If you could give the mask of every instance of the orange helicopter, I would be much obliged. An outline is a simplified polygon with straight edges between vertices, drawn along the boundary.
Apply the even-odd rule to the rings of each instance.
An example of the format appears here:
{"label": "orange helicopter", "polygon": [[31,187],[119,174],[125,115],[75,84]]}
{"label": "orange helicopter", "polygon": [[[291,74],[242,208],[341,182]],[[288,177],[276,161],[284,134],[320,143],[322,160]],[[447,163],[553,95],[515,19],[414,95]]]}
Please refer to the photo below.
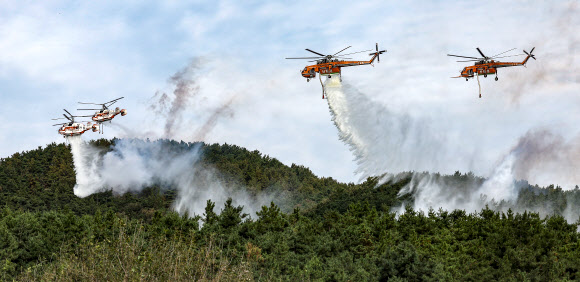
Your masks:
{"label": "orange helicopter", "polygon": [[332,55],[324,55],[309,49],[304,49],[319,56],[317,57],[308,57],[286,58],[287,59],[315,59],[311,62],[316,62],[315,65],[306,66],[301,72],[301,75],[309,81],[312,78],[316,77],[316,73],[320,73],[319,79],[321,83],[323,91],[322,98],[323,100],[325,97],[325,92],[321,77],[322,75],[326,75],[330,78],[332,74],[337,74],[341,75],[341,68],[344,67],[364,65],[372,64],[376,58],[379,63],[380,59],[379,55],[387,51],[385,50],[379,51],[377,42],[375,52],[368,54],[372,56],[370,60],[366,61],[345,61],[352,58],[347,58],[343,57],[346,56],[359,53],[372,51],[372,49],[339,55],[338,54],[351,47],[351,45],[339,51]]}
{"label": "orange helicopter", "polygon": [[[498,56],[517,49],[515,48],[509,50],[490,57],[485,56],[479,48],[476,49],[482,57],[480,58],[463,56],[448,54],[450,56],[469,59],[470,60],[458,61],[456,62],[474,62],[476,63],[472,66],[465,67],[461,72],[460,76],[452,77],[453,78],[465,78],[467,82],[469,78],[477,77],[479,85],[479,76],[483,75],[484,77],[495,74],[495,81],[498,81],[497,70],[499,68],[518,66],[524,66],[530,58],[536,59],[532,53],[536,47],[533,47],[529,53],[524,50],[522,51],[528,56],[521,62],[504,62],[496,61],[496,59],[508,57],[518,56],[522,56],[523,54],[512,55],[508,56],[504,56],[498,57]],[[481,98],[481,86],[480,91],[479,97]]]}

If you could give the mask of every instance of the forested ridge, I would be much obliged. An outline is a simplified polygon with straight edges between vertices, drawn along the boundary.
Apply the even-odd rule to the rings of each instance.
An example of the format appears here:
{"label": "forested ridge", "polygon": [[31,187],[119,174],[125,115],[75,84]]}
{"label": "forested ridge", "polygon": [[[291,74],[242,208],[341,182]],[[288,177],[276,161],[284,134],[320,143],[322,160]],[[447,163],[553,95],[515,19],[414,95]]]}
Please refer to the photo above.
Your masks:
{"label": "forested ridge", "polygon": [[[378,180],[372,177],[360,184],[344,184],[330,178],[317,177],[306,167],[299,165],[287,166],[274,158],[233,145],[190,143],[162,140],[164,146],[186,151],[201,148],[202,164],[216,168],[222,181],[235,183],[253,195],[276,192],[276,202],[263,207],[257,215],[248,216],[242,207],[233,205],[231,200],[221,207],[208,200],[202,215],[179,215],[171,210],[177,191],[158,185],[148,187],[137,193],[116,194],[108,190],[80,199],[73,194],[75,175],[70,147],[64,144],[50,144],[43,148],[15,154],[0,161],[0,280],[298,280],[518,280],[537,281],[579,279],[580,245],[577,223],[568,223],[561,215],[569,205],[580,203],[580,190],[565,191],[556,186],[540,187],[520,182],[523,187],[515,204],[500,202],[476,212],[433,210],[425,213],[406,208],[405,213],[397,215],[392,210],[412,201],[413,194],[397,197],[399,191],[411,180],[408,174],[397,175],[398,181],[377,186]],[[453,175],[434,175],[454,189],[470,189],[468,183],[481,183],[483,178],[457,172]],[[100,139],[91,144],[106,150],[117,140]],[[549,206],[552,215],[546,217],[527,211]]]}

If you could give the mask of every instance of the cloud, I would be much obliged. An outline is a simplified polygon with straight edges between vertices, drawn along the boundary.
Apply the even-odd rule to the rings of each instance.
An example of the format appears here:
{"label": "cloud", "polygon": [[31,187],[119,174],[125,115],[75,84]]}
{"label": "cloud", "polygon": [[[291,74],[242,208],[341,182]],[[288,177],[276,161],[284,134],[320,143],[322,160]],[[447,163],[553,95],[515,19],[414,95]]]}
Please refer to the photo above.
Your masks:
{"label": "cloud", "polygon": [[[345,181],[354,181],[355,164],[347,147],[339,141],[325,102],[320,100],[320,87],[314,83],[306,83],[299,74],[305,63],[283,60],[288,56],[300,56],[307,47],[322,52],[336,51],[349,45],[356,51],[371,48],[376,42],[388,51],[374,68],[369,66],[343,69],[343,78],[367,97],[371,103],[386,105],[391,113],[414,121],[408,124],[417,130],[426,122],[431,132],[446,132],[446,141],[459,145],[457,149],[476,157],[467,160],[457,159],[445,165],[450,170],[472,170],[482,175],[490,175],[496,161],[529,129],[543,126],[571,129],[560,133],[566,141],[578,133],[574,126],[580,118],[577,108],[580,99],[576,97],[578,76],[571,72],[556,76],[554,70],[566,70],[577,65],[577,34],[558,42],[557,26],[572,31],[577,20],[569,3],[547,3],[540,7],[509,1],[479,3],[425,2],[335,2],[331,18],[319,18],[328,11],[328,5],[321,3],[279,1],[250,4],[235,1],[201,2],[168,1],[161,3],[132,2],[116,3],[89,2],[72,5],[58,1],[19,5],[5,5],[6,12],[0,32],[0,79],[2,83],[0,117],[10,138],[1,139],[0,155],[8,156],[17,150],[31,149],[47,142],[63,140],[45,122],[67,108],[73,108],[77,101],[89,101],[101,96],[105,101],[125,95],[123,106],[130,114],[114,123],[104,135],[86,135],[82,138],[143,137],[162,137],[165,133],[165,116],[158,117],[149,108],[149,100],[157,91],[171,95],[176,88],[166,79],[189,63],[192,57],[207,57],[213,60],[208,72],[198,76],[199,92],[187,109],[182,111],[182,120],[168,127],[168,131],[177,139],[187,140],[202,136],[208,142],[227,142],[259,150],[288,164],[297,163],[310,166],[315,173]],[[546,46],[537,45],[538,61],[531,62],[527,69],[507,70],[500,74],[500,81],[482,81],[484,99],[478,101],[476,83],[448,79],[463,67],[445,57],[446,53],[470,54],[477,47],[497,53],[513,47],[524,49],[538,42],[545,42]],[[511,103],[512,86],[520,82],[510,75],[520,75],[527,92],[519,96],[517,107]],[[491,22],[482,10],[494,10],[495,20]],[[549,63],[545,77],[534,75]],[[197,130],[205,126],[209,131],[196,137]],[[411,162],[402,160],[401,167],[413,167]],[[426,159],[415,167],[429,167]],[[539,76],[536,86],[529,82]]]}

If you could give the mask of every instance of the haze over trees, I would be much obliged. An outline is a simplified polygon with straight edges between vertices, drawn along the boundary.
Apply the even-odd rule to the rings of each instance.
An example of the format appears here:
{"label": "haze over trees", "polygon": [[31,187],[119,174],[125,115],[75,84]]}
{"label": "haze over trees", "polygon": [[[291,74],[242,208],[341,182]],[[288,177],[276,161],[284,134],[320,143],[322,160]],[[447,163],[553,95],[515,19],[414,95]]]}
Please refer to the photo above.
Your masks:
{"label": "haze over trees", "polygon": [[[287,166],[275,159],[234,145],[202,144],[202,164],[216,168],[222,181],[234,184],[254,197],[264,193],[276,193],[275,201],[265,206],[255,215],[248,215],[242,206],[233,205],[231,198],[219,207],[210,199],[205,204],[205,213],[197,215],[179,214],[171,209],[177,192],[160,184],[145,188],[139,193],[116,194],[109,190],[81,198],[74,196],[75,175],[70,147],[54,143],[35,150],[15,154],[0,161],[0,280],[215,280],[449,280],[534,280],[579,279],[580,257],[579,222],[570,223],[562,216],[569,206],[578,207],[580,203],[580,190],[563,191],[559,186],[539,187],[520,182],[524,186],[515,203],[498,202],[476,212],[457,210],[416,211],[407,205],[404,213],[396,215],[393,210],[412,202],[414,195],[396,196],[411,179],[401,173],[399,181],[377,186],[378,180],[372,177],[359,185],[340,183],[333,179],[316,177],[307,167],[299,165]],[[468,183],[483,181],[477,176],[457,172],[453,175],[439,175],[451,189],[470,189]],[[188,151],[194,144],[171,141],[151,141]],[[93,141],[94,145],[107,150],[115,140]],[[550,210],[548,217],[529,210]]]}

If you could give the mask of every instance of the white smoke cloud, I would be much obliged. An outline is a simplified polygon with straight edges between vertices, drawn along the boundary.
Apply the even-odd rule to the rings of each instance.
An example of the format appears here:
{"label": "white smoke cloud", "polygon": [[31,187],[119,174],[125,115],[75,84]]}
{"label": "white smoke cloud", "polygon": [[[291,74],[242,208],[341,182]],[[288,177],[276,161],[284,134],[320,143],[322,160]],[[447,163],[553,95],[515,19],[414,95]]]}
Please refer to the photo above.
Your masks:
{"label": "white smoke cloud", "polygon": [[192,147],[185,143],[169,145],[169,141],[157,141],[153,142],[136,139],[118,139],[109,151],[102,151],[84,142],[78,137],[70,137],[69,141],[72,149],[77,180],[77,185],[73,188],[76,196],[85,197],[97,192],[109,189],[120,194],[128,192],[139,192],[145,188],[156,185],[166,189],[176,189],[178,195],[172,207],[178,212],[201,215],[204,211],[208,198],[216,203],[217,207],[223,206],[226,200],[231,197],[235,205],[243,205],[246,213],[253,215],[264,205],[268,204],[274,198],[267,195],[252,196],[244,187],[224,183],[216,170],[200,162],[201,154],[201,144],[197,143]]}
{"label": "white smoke cloud", "polygon": [[[521,188],[516,183],[513,176],[513,170],[516,157],[512,154],[508,154],[495,169],[490,177],[484,181],[479,181],[472,176],[461,182],[452,182],[458,178],[447,177],[436,174],[420,173],[413,173],[410,183],[399,192],[399,196],[409,194],[413,194],[413,208],[417,210],[427,211],[431,208],[435,209],[442,208],[449,211],[457,209],[473,212],[477,211],[483,208],[487,205],[494,209],[500,201],[512,203],[516,201]],[[399,207],[398,211],[403,212],[405,207]]]}
{"label": "white smoke cloud", "polygon": [[[436,209],[441,208],[449,211],[457,209],[464,210],[468,212],[476,212],[487,206],[494,209],[506,212],[509,207],[512,211],[522,213],[527,210],[539,213],[542,217],[555,214],[561,214],[569,223],[573,223],[580,219],[580,202],[571,194],[564,194],[565,210],[557,210],[561,204],[555,205],[549,201],[537,202],[530,204],[517,202],[522,189],[531,189],[528,182],[517,176],[524,171],[526,176],[531,167],[541,166],[542,162],[529,161],[528,156],[533,154],[536,158],[540,158],[545,152],[534,152],[537,146],[529,146],[528,141],[537,142],[545,142],[541,138],[537,138],[536,134],[548,134],[544,131],[539,132],[532,132],[521,138],[517,145],[504,157],[491,174],[485,181],[472,181],[457,183],[451,183],[443,177],[435,174],[419,173],[413,174],[410,183],[400,191],[399,196],[409,194],[413,195],[412,207],[416,210],[427,211],[432,208]],[[566,173],[569,164],[561,163],[562,172],[548,171],[553,178],[560,176],[565,178],[572,176]],[[401,214],[405,211],[404,205],[394,209]],[[549,152],[547,156],[551,156],[553,152]],[[539,192],[535,193],[547,193],[547,191]]]}
{"label": "white smoke cloud", "polygon": [[580,153],[580,136],[567,140],[562,136],[548,129],[536,129],[529,131],[521,137],[510,153],[516,155],[516,160],[514,164],[513,176],[518,179],[526,179],[530,181],[544,183],[552,182],[568,189],[572,188],[576,185],[580,184]]}
{"label": "white smoke cloud", "polygon": [[[347,84],[342,84],[337,75],[326,80],[325,87],[332,119],[339,131],[339,137],[352,151],[358,164],[357,173],[362,177],[381,176],[381,182],[396,181],[394,173],[409,171],[426,171],[437,172],[454,168],[468,169],[470,160],[476,157],[447,141],[452,130],[446,131],[435,130],[427,119],[416,118],[406,113],[397,113],[373,101],[367,96]],[[545,130],[529,132],[520,138],[517,144],[501,158],[487,178],[479,181],[473,176],[469,181],[458,183],[450,182],[452,178],[430,173],[412,173],[410,183],[400,191],[400,195],[413,194],[413,209],[426,211],[431,208],[435,209],[477,211],[488,205],[494,208],[515,207],[522,185],[517,184],[516,179],[525,179],[531,181],[560,181],[570,188],[579,183],[577,172],[580,167],[580,139],[567,141],[555,133]],[[571,223],[577,220],[577,215],[571,211],[577,208],[570,201],[564,214]],[[534,211],[547,215],[554,212],[552,207],[536,207]],[[399,211],[405,211],[400,206]]]}
{"label": "white smoke cloud", "polygon": [[235,205],[243,205],[246,213],[253,214],[275,198],[269,193],[253,195],[244,187],[224,183],[218,171],[200,162],[201,156],[200,143],[193,148],[187,148],[182,151],[175,149],[180,146],[168,145],[167,141],[145,142],[143,138],[166,138],[172,140],[202,141],[209,135],[220,120],[233,118],[235,111],[236,91],[224,97],[219,97],[211,88],[206,76],[214,73],[208,60],[201,58],[194,58],[186,66],[169,77],[168,82],[169,89],[157,91],[147,104],[150,115],[146,117],[145,127],[133,128],[125,126],[121,123],[112,123],[116,128],[121,130],[125,139],[116,140],[114,146],[106,150],[98,149],[82,141],[80,136],[69,138],[76,172],[77,184],[74,188],[75,196],[84,197],[103,190],[111,190],[116,193],[139,192],[145,188],[156,185],[168,189],[176,189],[178,195],[172,207],[180,213],[203,214],[206,202],[210,198],[219,208],[231,196]]}

